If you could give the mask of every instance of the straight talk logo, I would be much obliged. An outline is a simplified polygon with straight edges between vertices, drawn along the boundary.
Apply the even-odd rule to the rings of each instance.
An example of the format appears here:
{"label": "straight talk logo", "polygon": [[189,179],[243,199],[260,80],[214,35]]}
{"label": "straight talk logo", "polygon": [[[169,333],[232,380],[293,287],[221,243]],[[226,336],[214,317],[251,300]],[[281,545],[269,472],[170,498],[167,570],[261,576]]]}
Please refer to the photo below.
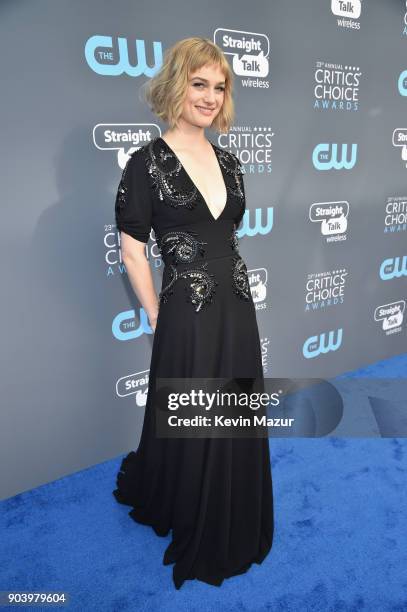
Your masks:
{"label": "straight talk logo", "polygon": [[331,0],[331,10],[333,15],[337,17],[337,23],[338,27],[357,30],[361,29],[359,20],[361,15],[362,7],[361,0]]}
{"label": "straight talk logo", "polygon": [[267,35],[263,33],[235,30],[220,27],[215,30],[213,37],[214,43],[218,45],[226,55],[231,56],[233,73],[241,78],[241,83],[243,87],[250,88],[268,89],[270,86],[269,73],[270,59],[270,41]]}

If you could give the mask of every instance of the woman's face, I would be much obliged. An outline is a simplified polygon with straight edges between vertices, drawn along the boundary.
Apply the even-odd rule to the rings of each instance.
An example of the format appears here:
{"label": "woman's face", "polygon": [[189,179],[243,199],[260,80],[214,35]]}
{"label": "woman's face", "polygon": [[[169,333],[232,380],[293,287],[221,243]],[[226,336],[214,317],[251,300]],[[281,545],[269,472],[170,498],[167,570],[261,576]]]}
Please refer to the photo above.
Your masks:
{"label": "woman's face", "polygon": [[210,127],[215,118],[220,111],[224,100],[225,80],[224,74],[218,66],[210,65],[205,65],[190,75],[188,82],[187,90],[183,108],[182,118],[186,121],[193,125],[201,127]]}

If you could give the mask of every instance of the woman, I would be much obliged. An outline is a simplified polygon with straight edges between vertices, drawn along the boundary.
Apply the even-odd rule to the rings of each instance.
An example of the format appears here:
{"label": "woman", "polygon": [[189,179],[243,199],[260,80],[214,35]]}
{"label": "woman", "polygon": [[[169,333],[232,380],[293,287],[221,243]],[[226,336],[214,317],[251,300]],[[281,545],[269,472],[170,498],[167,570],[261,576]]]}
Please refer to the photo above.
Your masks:
{"label": "woman", "polygon": [[[143,429],[137,452],[132,451],[122,462],[114,494],[118,502],[134,507],[129,514],[135,521],[152,526],[158,535],[165,536],[172,528],[172,540],[165,552],[163,564],[173,564],[173,580],[178,590],[186,579],[197,579],[219,587],[225,578],[245,572],[253,562],[261,563],[271,548],[273,533],[273,501],[268,438],[157,438],[154,424],[153,383],[154,377],[259,377],[263,376],[259,332],[245,264],[239,253],[236,231],[245,211],[243,169],[237,157],[205,139],[205,127],[227,133],[233,119],[232,74],[223,52],[207,38],[190,38],[178,42],[167,51],[161,71],[149,82],[148,101],[155,114],[170,125],[167,131],[133,153],[124,169],[116,200],[116,222],[121,234],[122,256],[133,288],[155,331],[150,368],[150,378]],[[165,265],[161,291],[157,299],[145,248],[152,227]]]}

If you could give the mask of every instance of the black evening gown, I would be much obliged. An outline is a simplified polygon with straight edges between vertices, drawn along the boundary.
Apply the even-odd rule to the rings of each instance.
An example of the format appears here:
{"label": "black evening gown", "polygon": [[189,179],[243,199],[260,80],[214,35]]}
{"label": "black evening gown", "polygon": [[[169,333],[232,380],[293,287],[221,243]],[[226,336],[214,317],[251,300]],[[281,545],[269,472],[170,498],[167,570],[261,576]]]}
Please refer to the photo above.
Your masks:
{"label": "black evening gown", "polygon": [[130,516],[137,522],[152,526],[157,535],[166,536],[172,529],[172,540],[164,553],[163,564],[173,564],[173,581],[178,590],[186,579],[197,579],[219,587],[225,578],[246,572],[253,562],[260,564],[271,549],[274,529],[272,484],[268,438],[156,438],[152,402],[154,377],[182,378],[263,377],[259,332],[245,264],[239,253],[237,229],[245,211],[244,169],[236,155],[211,143],[218,159],[228,193],[227,204],[218,218],[213,216],[205,200],[171,148],[161,137],[157,137],[131,155],[122,175],[115,204],[117,229],[147,243],[152,227],[164,264],[159,311],[153,343],[145,416],[139,447],[123,459],[113,494],[118,502],[131,506]]}

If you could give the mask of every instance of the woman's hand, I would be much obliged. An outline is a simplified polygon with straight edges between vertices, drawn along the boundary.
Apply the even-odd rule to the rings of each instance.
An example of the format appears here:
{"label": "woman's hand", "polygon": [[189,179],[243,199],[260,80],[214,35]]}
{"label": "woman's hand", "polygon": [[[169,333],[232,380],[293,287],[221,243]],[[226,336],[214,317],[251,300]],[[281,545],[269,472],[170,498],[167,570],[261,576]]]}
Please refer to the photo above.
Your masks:
{"label": "woman's hand", "polygon": [[159,303],[157,300],[157,305],[155,310],[153,314],[149,315],[149,318],[148,316],[150,326],[153,330],[154,333],[156,329],[156,323],[157,325],[159,307]]}

